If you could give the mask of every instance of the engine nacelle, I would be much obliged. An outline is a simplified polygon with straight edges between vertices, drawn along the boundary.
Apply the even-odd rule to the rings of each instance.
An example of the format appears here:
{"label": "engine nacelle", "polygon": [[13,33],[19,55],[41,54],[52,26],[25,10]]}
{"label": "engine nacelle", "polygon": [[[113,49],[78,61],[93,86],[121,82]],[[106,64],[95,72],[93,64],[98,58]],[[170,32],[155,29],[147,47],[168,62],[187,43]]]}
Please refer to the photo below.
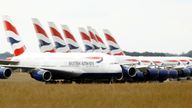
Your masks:
{"label": "engine nacelle", "polygon": [[35,70],[34,70],[30,73],[32,78],[33,78],[39,81],[50,81],[52,77],[52,76],[51,72],[50,72],[46,70],[41,69],[37,69]]}
{"label": "engine nacelle", "polygon": [[0,78],[2,79],[6,79],[10,77],[12,73],[12,70],[8,68],[2,67],[0,69]]}
{"label": "engine nacelle", "polygon": [[192,76],[192,67],[187,68],[190,70],[190,76]]}
{"label": "engine nacelle", "polygon": [[145,77],[149,80],[157,80],[159,76],[159,70],[154,68],[147,69],[147,72],[145,73]]}
{"label": "engine nacelle", "polygon": [[169,74],[168,70],[164,69],[160,69],[159,72],[159,76],[158,80],[161,82],[167,80],[169,78]]}
{"label": "engine nacelle", "polygon": [[135,77],[137,72],[135,68],[134,67],[130,67],[121,65],[122,69],[123,76],[126,77],[131,77],[131,78]]}
{"label": "engine nacelle", "polygon": [[136,76],[134,78],[135,81],[145,81],[145,78],[144,73],[138,70],[136,73]]}
{"label": "engine nacelle", "polygon": [[190,71],[188,68],[184,68],[180,70],[178,70],[178,76],[181,77],[190,77],[191,72]]}
{"label": "engine nacelle", "polygon": [[178,78],[178,71],[173,69],[172,69],[170,70],[169,71],[169,78],[175,79]]}

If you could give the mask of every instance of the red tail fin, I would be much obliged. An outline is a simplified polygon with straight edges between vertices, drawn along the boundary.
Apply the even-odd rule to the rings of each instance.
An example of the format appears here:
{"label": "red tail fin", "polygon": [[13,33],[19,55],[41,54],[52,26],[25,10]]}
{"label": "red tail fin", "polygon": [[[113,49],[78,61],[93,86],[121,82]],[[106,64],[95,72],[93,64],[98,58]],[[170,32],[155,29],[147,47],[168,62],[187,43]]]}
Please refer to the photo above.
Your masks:
{"label": "red tail fin", "polygon": [[8,40],[10,43],[14,52],[14,56],[18,56],[21,55],[25,52],[25,48],[26,49],[24,44],[22,43],[16,28],[11,21],[9,17],[10,16],[3,16],[3,21],[6,33],[8,37]]}

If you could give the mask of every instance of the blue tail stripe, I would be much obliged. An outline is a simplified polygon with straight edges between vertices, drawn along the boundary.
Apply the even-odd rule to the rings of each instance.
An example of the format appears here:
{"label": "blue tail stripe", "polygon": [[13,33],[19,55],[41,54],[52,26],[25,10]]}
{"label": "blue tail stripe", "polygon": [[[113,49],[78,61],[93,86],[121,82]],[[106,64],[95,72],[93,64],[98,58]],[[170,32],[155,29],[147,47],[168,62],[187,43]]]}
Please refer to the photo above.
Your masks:
{"label": "blue tail stripe", "polygon": [[101,47],[102,50],[106,50],[108,48]]}
{"label": "blue tail stripe", "polygon": [[48,43],[42,40],[39,40],[40,43],[40,47],[45,46],[47,46],[51,44],[52,43]]}
{"label": "blue tail stripe", "polygon": [[11,37],[7,38],[9,39],[9,41],[11,44],[12,45],[16,43],[17,43],[21,42]]}
{"label": "blue tail stripe", "polygon": [[98,49],[100,48],[95,45],[93,45],[94,47],[94,49]]}
{"label": "blue tail stripe", "polygon": [[60,44],[62,43],[55,42],[56,48],[62,48],[66,46],[67,45]]}
{"label": "blue tail stripe", "polygon": [[113,46],[109,45],[109,47],[111,51],[116,50],[120,49]]}
{"label": "blue tail stripe", "polygon": [[68,44],[69,48],[72,49],[78,49],[80,47],[73,46],[75,45]]}
{"label": "blue tail stripe", "polygon": [[90,45],[85,45],[85,47],[86,51],[93,50],[93,47],[89,46]]}

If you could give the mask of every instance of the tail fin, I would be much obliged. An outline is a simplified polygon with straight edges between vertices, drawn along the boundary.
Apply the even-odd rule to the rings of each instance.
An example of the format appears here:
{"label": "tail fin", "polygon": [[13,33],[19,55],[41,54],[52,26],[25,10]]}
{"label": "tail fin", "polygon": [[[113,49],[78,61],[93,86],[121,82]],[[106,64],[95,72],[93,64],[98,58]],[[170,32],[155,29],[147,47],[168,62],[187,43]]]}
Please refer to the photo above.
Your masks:
{"label": "tail fin", "polygon": [[56,26],[53,22],[48,22],[50,30],[52,34],[53,39],[56,47],[56,51],[59,52],[65,52],[65,53],[69,51],[69,49],[65,42],[65,41],[62,36],[58,30]]}
{"label": "tail fin", "polygon": [[85,51],[88,52],[93,52],[94,49],[90,38],[88,34],[84,28],[79,28],[79,31],[82,39],[85,47]]}
{"label": "tail fin", "polygon": [[93,29],[89,26],[88,27],[87,26],[88,30],[92,43],[94,48],[94,52],[101,52],[99,44],[98,44],[96,36],[95,37]]}
{"label": "tail fin", "polygon": [[43,52],[55,52],[55,50],[47,34],[43,28],[40,22],[37,18],[32,18],[32,20],[36,33],[39,43],[40,51]]}
{"label": "tail fin", "polygon": [[109,48],[108,50],[107,47],[102,39],[99,35],[97,31],[94,29],[93,30],[95,35],[97,39],[97,41],[99,45],[100,46],[103,53],[105,53],[110,54]]}
{"label": "tail fin", "polygon": [[62,29],[66,39],[66,43],[67,43],[69,48],[71,52],[81,52],[81,50],[79,46],[79,45],[74,37],[70,31],[67,25],[61,25],[62,27]]}
{"label": "tail fin", "polygon": [[116,41],[112,36],[112,35],[109,30],[105,29],[103,31],[106,38],[107,42],[109,46],[109,48],[111,52],[112,55],[126,55],[124,53],[120,48]]}
{"label": "tail fin", "polygon": [[9,17],[10,16],[3,16],[3,20],[4,26],[6,33],[7,37],[8,35],[8,40],[10,43],[14,53],[14,56],[18,56],[23,54],[24,53],[26,48],[24,44],[22,42],[20,38],[16,28],[11,21]]}

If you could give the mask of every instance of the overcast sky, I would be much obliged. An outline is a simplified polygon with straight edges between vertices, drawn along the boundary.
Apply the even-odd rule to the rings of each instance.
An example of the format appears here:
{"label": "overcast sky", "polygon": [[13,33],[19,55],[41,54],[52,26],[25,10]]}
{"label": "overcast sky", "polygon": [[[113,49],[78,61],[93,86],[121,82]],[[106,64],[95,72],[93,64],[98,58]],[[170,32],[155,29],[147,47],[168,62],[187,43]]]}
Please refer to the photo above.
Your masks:
{"label": "overcast sky", "polygon": [[[23,40],[27,47],[28,51],[35,52],[39,51],[38,44],[33,26],[31,22],[31,18],[35,17],[40,19],[43,26],[46,30],[50,37],[50,30],[49,32],[47,21],[53,21],[57,24],[60,31],[60,24],[64,24],[68,25],[80,44],[82,43],[77,27],[86,27],[89,25],[97,29],[97,30],[103,39],[103,34],[102,29],[106,28],[110,30],[123,50],[132,51],[137,51],[142,52],[144,51],[161,52],[177,53],[177,54],[191,50],[192,42],[192,0],[0,0],[0,15],[9,15],[16,26]],[[7,42],[3,26],[0,20],[0,52],[11,51],[10,46]]]}

